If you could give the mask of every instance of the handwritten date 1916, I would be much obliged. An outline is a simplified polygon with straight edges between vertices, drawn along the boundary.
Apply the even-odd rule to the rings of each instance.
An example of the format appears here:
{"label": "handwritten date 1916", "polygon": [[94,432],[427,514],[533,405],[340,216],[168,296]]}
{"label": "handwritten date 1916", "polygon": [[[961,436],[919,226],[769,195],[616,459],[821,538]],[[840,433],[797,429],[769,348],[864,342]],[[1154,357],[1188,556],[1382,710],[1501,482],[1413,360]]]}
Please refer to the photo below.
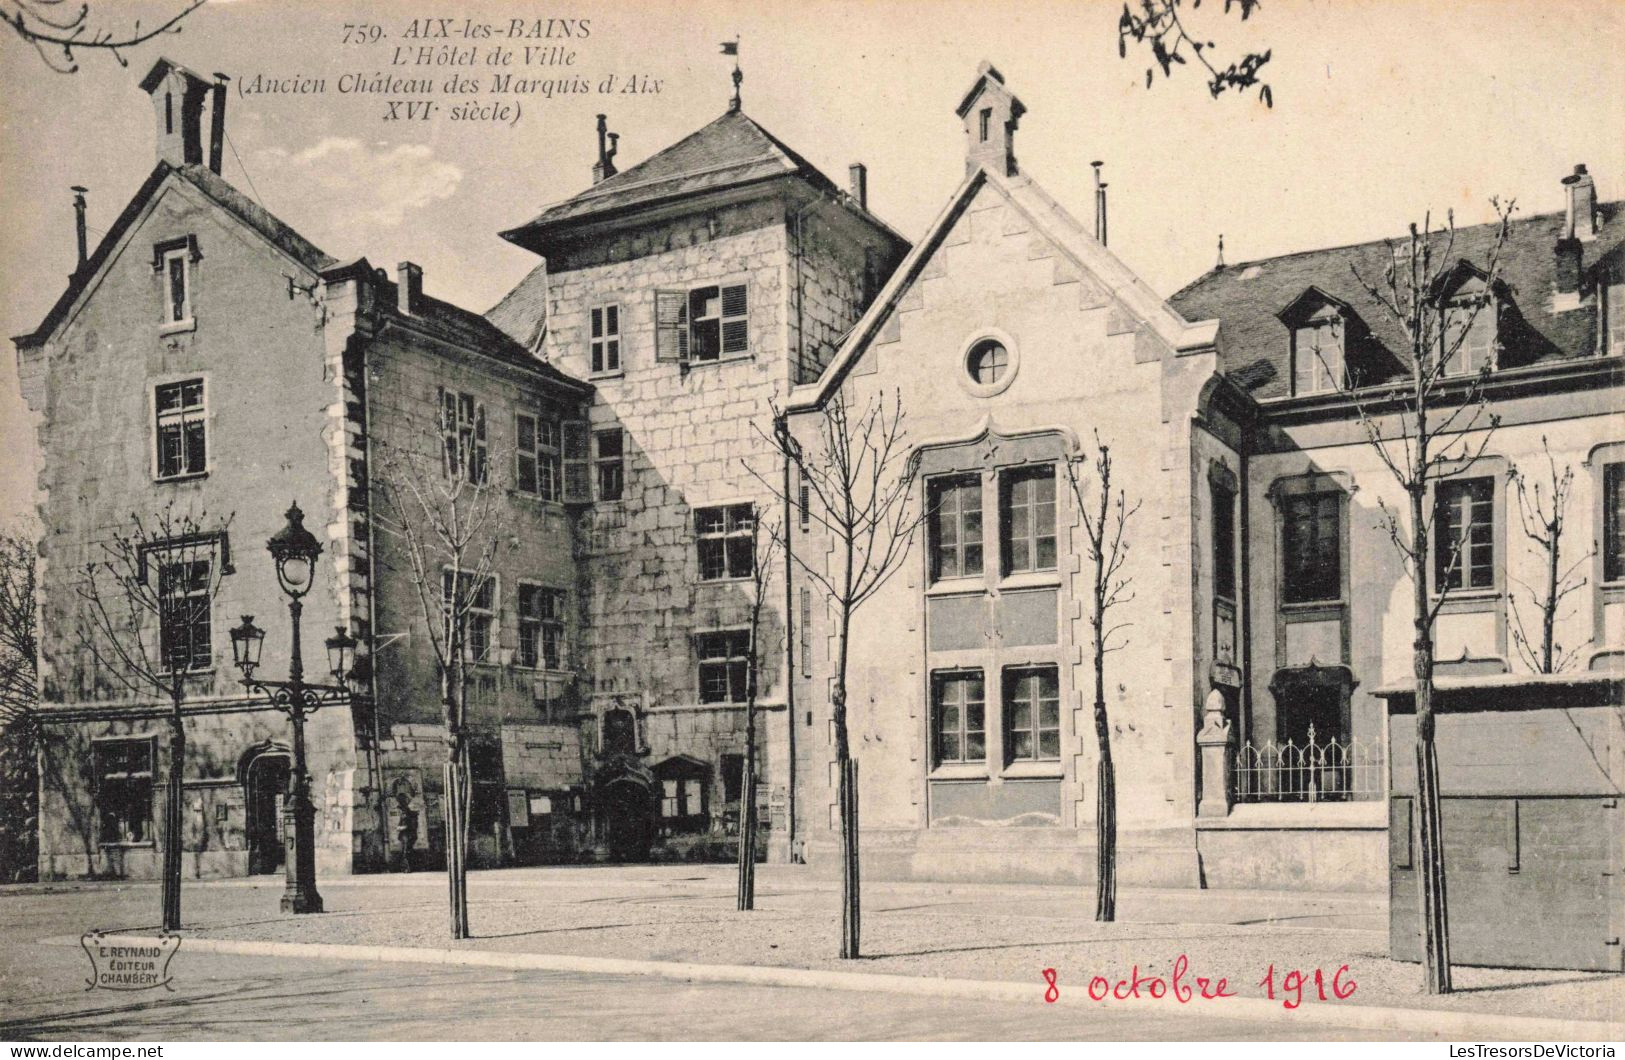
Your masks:
{"label": "handwritten date 1916", "polygon": [[[1085,992],[1091,1001],[1101,1002],[1148,998],[1155,1000],[1167,998],[1183,1005],[1195,1000],[1210,1001],[1237,996],[1226,979],[1191,974],[1188,956],[1181,954],[1175,960],[1171,976],[1143,974],[1135,964],[1128,977],[1114,980],[1097,974],[1088,980]],[[1279,975],[1273,963],[1258,984],[1271,1002],[1280,998],[1285,1009],[1297,1009],[1305,999],[1306,988],[1312,990],[1310,998],[1318,997],[1322,1001],[1347,999],[1356,991],[1356,985],[1346,964],[1329,977],[1318,967],[1309,973],[1294,969]],[[1042,973],[1045,985],[1044,1002],[1052,1004],[1059,1000],[1060,992],[1056,970],[1045,968]]]}

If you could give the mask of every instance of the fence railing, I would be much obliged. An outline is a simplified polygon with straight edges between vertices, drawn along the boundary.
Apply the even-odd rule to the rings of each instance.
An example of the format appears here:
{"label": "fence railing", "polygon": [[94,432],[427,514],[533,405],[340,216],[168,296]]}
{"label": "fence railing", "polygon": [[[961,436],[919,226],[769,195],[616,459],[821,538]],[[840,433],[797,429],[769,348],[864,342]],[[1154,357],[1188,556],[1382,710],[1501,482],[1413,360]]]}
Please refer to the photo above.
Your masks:
{"label": "fence railing", "polygon": [[1233,780],[1235,802],[1318,802],[1375,800],[1382,797],[1384,786],[1384,760],[1381,744],[1342,736],[1320,738],[1311,724],[1305,742],[1284,741],[1242,745],[1236,752]]}

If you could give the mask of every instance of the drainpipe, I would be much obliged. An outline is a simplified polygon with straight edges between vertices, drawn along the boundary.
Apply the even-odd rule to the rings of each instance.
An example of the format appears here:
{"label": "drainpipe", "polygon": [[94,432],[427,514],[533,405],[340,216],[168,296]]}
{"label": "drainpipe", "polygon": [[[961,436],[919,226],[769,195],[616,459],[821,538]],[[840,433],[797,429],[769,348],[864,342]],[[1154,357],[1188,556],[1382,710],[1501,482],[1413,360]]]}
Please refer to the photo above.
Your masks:
{"label": "drainpipe", "polygon": [[1241,432],[1241,442],[1238,453],[1240,473],[1239,477],[1241,541],[1240,576],[1240,611],[1242,680],[1237,723],[1238,747],[1244,747],[1249,739],[1252,708],[1252,632],[1250,616],[1251,582],[1250,573],[1251,535],[1249,476],[1251,429],[1244,426]]}
{"label": "drainpipe", "polygon": [[[785,586],[784,653],[786,671],[785,694],[787,729],[787,838],[790,860],[794,862],[796,855],[797,804],[796,799],[796,711],[794,687],[796,678],[795,661],[795,621],[792,553],[793,543],[791,488],[791,461],[787,453],[782,459],[784,582]],[[788,431],[786,414],[780,413],[779,418],[784,430]]]}

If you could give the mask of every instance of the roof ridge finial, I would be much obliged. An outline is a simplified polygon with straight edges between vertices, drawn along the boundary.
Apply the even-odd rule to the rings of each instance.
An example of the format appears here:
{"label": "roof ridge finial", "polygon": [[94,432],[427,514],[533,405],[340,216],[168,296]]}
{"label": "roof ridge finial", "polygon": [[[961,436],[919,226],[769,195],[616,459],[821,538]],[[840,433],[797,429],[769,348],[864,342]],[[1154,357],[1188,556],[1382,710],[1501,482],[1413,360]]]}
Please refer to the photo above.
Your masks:
{"label": "roof ridge finial", "polygon": [[730,113],[742,110],[741,85],[743,78],[738,59],[740,38],[736,32],[735,40],[721,42],[721,53],[735,58],[735,64],[731,76],[733,87],[733,92],[729,106]]}
{"label": "roof ridge finial", "polygon": [[1224,251],[1224,238],[1221,232],[1218,237],[1218,252],[1215,269],[1221,269],[1225,268]]}

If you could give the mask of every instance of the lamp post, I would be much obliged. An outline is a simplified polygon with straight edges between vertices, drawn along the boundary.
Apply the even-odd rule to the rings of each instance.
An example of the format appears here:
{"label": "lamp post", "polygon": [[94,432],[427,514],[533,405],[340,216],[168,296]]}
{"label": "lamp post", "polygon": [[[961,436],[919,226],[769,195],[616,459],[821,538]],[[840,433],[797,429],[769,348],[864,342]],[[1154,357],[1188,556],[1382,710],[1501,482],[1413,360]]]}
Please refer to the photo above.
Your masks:
{"label": "lamp post", "polygon": [[323,705],[350,701],[351,691],[345,683],[357,641],[340,626],[326,642],[334,685],[305,682],[301,646],[302,599],[312,588],[316,561],[322,546],[303,525],[303,513],[295,503],[286,512],[287,524],[266,543],[275,563],[278,583],[288,597],[292,634],[288,680],[279,681],[254,678],[266,632],[253,624],[253,615],[243,615],[241,624],[230,631],[235,662],[243,674],[242,684],[250,690],[266,695],[274,706],[289,716],[293,730],[293,762],[284,814],[286,888],[280,904],[283,912],[316,913],[324,909],[315,882],[314,806],[311,801],[304,735],[305,717]]}

